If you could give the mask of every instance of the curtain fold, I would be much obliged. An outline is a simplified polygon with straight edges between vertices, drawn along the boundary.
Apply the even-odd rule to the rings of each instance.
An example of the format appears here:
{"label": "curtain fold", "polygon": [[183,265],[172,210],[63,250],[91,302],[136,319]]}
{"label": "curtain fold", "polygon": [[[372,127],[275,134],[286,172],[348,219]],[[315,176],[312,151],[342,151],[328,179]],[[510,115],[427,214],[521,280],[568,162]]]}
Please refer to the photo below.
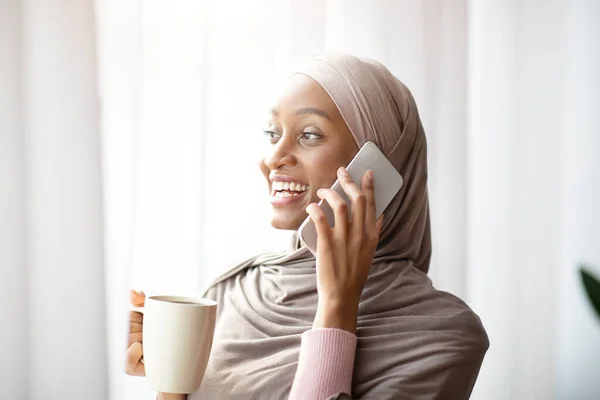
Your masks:
{"label": "curtain fold", "polygon": [[473,398],[492,399],[595,399],[600,392],[600,344],[599,323],[590,311],[577,271],[580,260],[587,260],[600,274],[600,213],[597,206],[600,193],[597,153],[600,149],[598,114],[599,109],[597,72],[600,55],[597,26],[591,22],[600,18],[600,6],[594,1],[514,1],[468,2],[468,43],[469,62],[467,211],[468,225],[467,301],[481,316],[490,336],[491,347],[485,358]]}
{"label": "curtain fold", "polygon": [[25,225],[26,219],[25,194],[25,162],[24,139],[22,135],[23,123],[22,97],[21,89],[22,85],[21,6],[19,0],[0,2],[0,96],[0,266],[2,274],[0,281],[0,321],[2,328],[0,336],[0,385],[4,388],[7,396],[13,398],[26,398],[28,379],[27,370],[29,358],[28,343],[29,317],[28,313],[29,303],[26,263],[27,250]]}
{"label": "curtain fold", "polygon": [[2,336],[1,381],[2,395],[7,398],[40,399],[56,396],[67,399],[104,399],[108,397],[103,261],[103,224],[99,125],[93,1],[50,2],[30,0],[2,2],[0,30],[3,39],[1,81],[2,122],[0,156],[2,163],[2,214],[0,252],[3,275],[1,281]]}
{"label": "curtain fold", "polygon": [[147,388],[143,379],[125,381],[123,357],[129,320],[128,307],[132,276],[136,194],[136,169],[139,150],[142,68],[141,28],[142,14],[141,0],[132,0],[125,2],[118,0],[95,1],[97,29],[98,77],[101,117],[102,182],[104,205],[104,274],[105,280],[109,386],[110,399],[135,399],[135,394],[145,392]]}

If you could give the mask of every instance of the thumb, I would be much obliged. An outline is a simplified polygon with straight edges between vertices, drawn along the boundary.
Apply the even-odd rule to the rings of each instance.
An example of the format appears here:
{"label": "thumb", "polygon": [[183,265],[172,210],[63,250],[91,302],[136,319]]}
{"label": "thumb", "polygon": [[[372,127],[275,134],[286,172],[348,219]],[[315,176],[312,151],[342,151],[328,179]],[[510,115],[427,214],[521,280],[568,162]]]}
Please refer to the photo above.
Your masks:
{"label": "thumb", "polygon": [[145,300],[145,294],[141,291],[130,290],[130,301],[132,305],[137,307],[144,306]]}
{"label": "thumb", "polygon": [[142,361],[143,353],[143,347],[142,343],[138,342],[134,342],[126,351],[126,364],[125,371],[128,375],[135,376],[145,376],[145,367]]}

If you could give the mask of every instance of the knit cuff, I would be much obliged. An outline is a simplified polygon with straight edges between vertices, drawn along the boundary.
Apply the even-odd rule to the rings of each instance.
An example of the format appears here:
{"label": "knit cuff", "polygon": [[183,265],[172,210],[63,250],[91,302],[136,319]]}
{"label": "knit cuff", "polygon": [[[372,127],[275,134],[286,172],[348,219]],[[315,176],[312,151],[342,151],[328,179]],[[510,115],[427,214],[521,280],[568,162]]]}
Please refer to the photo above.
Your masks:
{"label": "knit cuff", "polygon": [[320,328],[303,332],[298,367],[290,395],[290,399],[307,399],[322,400],[341,393],[351,394],[352,379],[357,340],[355,335],[344,330],[329,328]]}

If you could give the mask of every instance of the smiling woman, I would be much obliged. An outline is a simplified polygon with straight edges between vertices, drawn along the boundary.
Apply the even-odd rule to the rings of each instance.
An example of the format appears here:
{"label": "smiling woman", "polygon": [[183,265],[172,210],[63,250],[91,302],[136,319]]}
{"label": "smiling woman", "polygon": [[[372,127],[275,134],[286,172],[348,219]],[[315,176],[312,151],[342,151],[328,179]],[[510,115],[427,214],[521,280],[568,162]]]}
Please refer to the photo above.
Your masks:
{"label": "smiling woman", "polygon": [[[219,303],[214,345],[201,388],[187,399],[239,398],[252,399],[270,398],[319,399],[342,397],[389,399],[406,399],[469,398],[489,342],[478,316],[458,297],[434,289],[427,275],[431,253],[425,136],[414,100],[409,90],[380,63],[344,54],[322,54],[288,78],[272,110],[266,131],[271,146],[259,164],[271,196],[272,213],[271,224],[278,229],[296,230],[308,215],[316,224],[319,242],[316,257],[298,240],[287,253],[256,256],[232,269],[214,282],[204,295]],[[373,175],[368,171],[360,182],[353,182],[344,167],[366,141],[374,141],[406,181],[381,218],[376,222]],[[128,354],[129,370],[144,374],[139,337],[132,340]],[[352,216],[348,217],[347,204],[330,187],[337,177],[352,203]],[[335,212],[335,224],[331,227],[315,202],[325,199]],[[175,395],[161,394],[162,399],[183,398]],[[135,333],[141,329],[139,317]]]}
{"label": "smiling woman", "polygon": [[[336,179],[336,169],[347,164],[358,151],[358,147],[340,113],[333,101],[315,80],[305,75],[297,74],[288,79],[276,105],[272,108],[268,128],[264,130],[273,146],[270,152],[259,164],[262,172],[267,180],[273,208],[272,224],[275,228],[293,230],[297,229],[306,217],[305,209],[310,203],[318,201],[317,189],[330,187]],[[276,182],[284,182],[284,188],[280,187]],[[299,184],[302,191],[296,191]]]}

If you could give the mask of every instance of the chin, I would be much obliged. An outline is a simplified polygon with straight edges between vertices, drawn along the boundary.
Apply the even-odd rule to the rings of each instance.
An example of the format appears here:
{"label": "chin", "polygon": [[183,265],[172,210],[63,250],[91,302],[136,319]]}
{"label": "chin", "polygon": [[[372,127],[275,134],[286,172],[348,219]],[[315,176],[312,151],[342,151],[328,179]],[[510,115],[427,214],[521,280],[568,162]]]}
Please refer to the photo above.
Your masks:
{"label": "chin", "polygon": [[297,216],[282,215],[276,212],[275,212],[271,220],[271,224],[275,229],[284,230],[297,230],[308,215],[301,216]]}

